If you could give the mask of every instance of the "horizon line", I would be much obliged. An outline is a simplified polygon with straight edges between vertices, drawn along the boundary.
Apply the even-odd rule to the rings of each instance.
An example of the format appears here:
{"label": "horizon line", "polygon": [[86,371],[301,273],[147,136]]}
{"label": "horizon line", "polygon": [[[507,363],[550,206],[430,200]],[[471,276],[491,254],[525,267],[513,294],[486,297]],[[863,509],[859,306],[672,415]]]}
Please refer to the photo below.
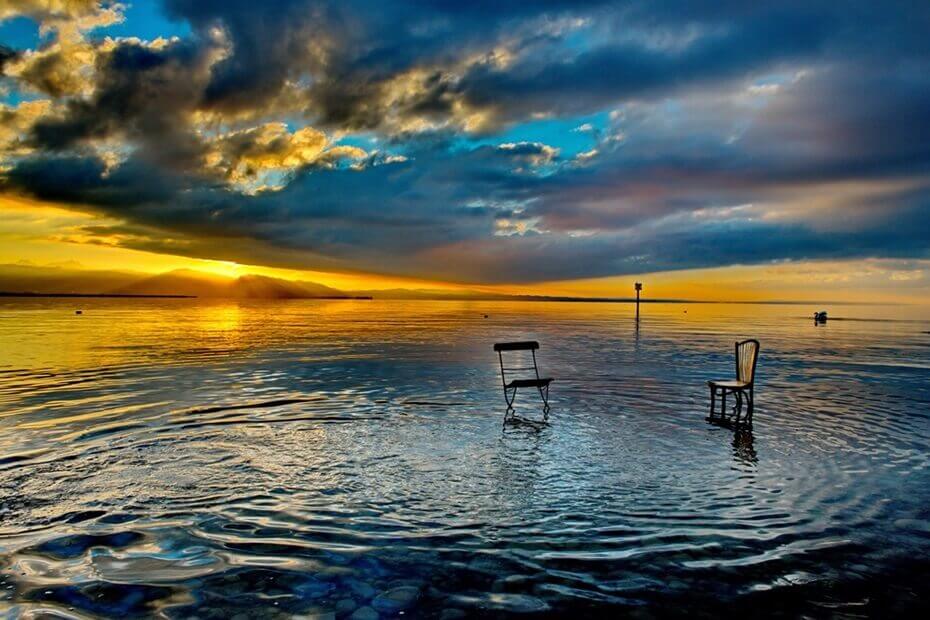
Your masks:
{"label": "horizon line", "polygon": [[[317,300],[428,301],[515,301],[538,302],[587,303],[637,303],[636,298],[618,297],[589,297],[579,296],[506,294],[472,295],[454,294],[405,298],[389,297],[380,297],[374,294],[366,295],[337,295],[265,297],[202,296],[179,294],[132,294],[110,293],[41,293],[25,291],[0,291],[0,298],[122,298],[224,300],[255,300],[278,301]],[[917,304],[903,302],[884,302],[809,300],[702,300],[682,298],[660,298],[642,299],[638,302],[653,304],[729,304],[760,305],[802,305],[806,304],[831,305],[902,306]],[[423,289],[399,289],[415,291]]]}

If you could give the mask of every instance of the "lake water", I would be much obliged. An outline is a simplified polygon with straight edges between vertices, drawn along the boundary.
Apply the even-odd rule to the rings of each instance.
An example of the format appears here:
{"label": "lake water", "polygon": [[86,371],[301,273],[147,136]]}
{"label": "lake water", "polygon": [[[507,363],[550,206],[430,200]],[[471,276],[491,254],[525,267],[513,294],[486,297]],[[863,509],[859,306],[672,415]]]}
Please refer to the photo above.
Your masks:
{"label": "lake water", "polygon": [[[831,316],[891,321],[845,320],[814,326],[811,306],[645,304],[639,329],[627,304],[349,301],[209,302],[194,300],[0,299],[0,615],[12,617],[353,617],[462,617],[560,613],[717,616],[738,611],[759,615],[907,615],[927,610],[930,568],[930,313],[926,307],[830,306]],[[550,426],[502,426],[504,407],[494,341],[539,339],[541,371],[554,377]],[[735,430],[707,422],[707,379],[733,376],[733,341],[746,336],[761,340],[753,428]],[[539,399],[528,391],[517,398],[519,416],[540,417]]]}

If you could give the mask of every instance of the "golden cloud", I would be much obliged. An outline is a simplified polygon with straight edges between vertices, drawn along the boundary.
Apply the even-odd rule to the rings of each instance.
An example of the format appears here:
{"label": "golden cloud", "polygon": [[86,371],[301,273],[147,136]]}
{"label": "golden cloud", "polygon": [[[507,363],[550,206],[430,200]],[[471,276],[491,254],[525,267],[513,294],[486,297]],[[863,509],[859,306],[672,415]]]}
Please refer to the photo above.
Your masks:
{"label": "golden cloud", "polygon": [[25,15],[39,19],[66,18],[75,18],[93,14],[98,11],[98,4],[96,0],[5,0],[0,6],[0,20],[19,15]]}
{"label": "golden cloud", "polygon": [[37,120],[49,114],[53,107],[51,100],[44,99],[40,100],[22,102],[16,106],[7,106],[0,103],[0,162],[4,156],[26,154],[31,150],[22,143],[21,138],[33,125]]}
{"label": "golden cloud", "polygon": [[109,26],[123,21],[123,5],[118,4],[102,7],[95,2],[55,0],[12,0],[0,12],[0,20],[16,15],[27,15],[40,21],[40,34],[55,32],[55,41],[37,50],[27,50],[6,64],[5,73],[38,91],[53,97],[91,95],[94,85],[94,68],[99,48],[85,39],[85,32],[101,27]]}
{"label": "golden cloud", "polygon": [[343,159],[355,159],[367,156],[365,151],[356,147],[340,145],[332,146],[324,133],[308,126],[289,133],[286,123],[272,122],[255,127],[223,134],[213,140],[204,160],[205,166],[245,189],[256,184],[262,189],[273,189],[277,184],[266,181],[267,174],[274,172],[287,173],[312,164],[330,166]]}

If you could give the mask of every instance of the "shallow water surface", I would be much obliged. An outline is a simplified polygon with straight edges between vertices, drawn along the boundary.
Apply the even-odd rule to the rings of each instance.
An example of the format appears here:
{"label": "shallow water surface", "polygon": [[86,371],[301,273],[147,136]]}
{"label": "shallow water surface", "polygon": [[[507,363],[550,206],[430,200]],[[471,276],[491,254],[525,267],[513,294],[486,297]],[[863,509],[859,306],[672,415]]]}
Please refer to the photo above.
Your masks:
{"label": "shallow water surface", "polygon": [[[638,329],[627,304],[496,302],[97,300],[0,299],[0,614],[12,617],[274,617],[278,615],[453,617],[629,611],[713,616],[740,609],[766,615],[900,615],[924,609],[930,566],[930,322],[925,308],[836,306],[830,316],[885,320],[812,323],[808,306],[645,304]],[[504,408],[494,341],[539,339],[542,371],[553,377],[551,425],[502,426]],[[733,341],[754,336],[762,342],[753,427],[733,429],[707,422],[707,379],[733,376]],[[539,418],[539,398],[520,392],[518,415]]]}

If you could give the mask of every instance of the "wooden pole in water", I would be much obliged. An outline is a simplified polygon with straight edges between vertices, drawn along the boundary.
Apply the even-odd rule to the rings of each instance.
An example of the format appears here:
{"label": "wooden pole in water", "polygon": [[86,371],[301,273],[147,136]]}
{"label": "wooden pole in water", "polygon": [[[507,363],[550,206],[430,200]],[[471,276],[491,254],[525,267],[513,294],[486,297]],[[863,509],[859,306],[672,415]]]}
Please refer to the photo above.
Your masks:
{"label": "wooden pole in water", "polygon": [[642,289],[642,283],[636,281],[635,285],[636,297],[636,321],[639,322],[640,314],[640,293]]}

